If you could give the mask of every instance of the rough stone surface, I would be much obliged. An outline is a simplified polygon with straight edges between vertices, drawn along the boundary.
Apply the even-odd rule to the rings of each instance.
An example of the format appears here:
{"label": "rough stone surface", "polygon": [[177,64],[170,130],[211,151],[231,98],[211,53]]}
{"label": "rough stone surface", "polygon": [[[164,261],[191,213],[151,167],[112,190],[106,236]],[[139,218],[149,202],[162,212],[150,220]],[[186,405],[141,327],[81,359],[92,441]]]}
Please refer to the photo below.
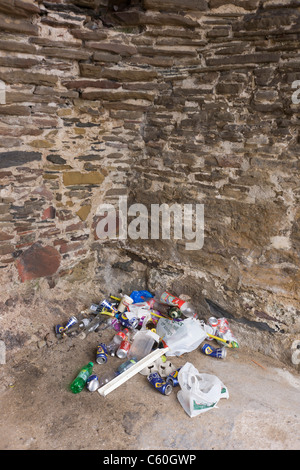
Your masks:
{"label": "rough stone surface", "polygon": [[[167,0],[162,10],[160,1],[103,3],[90,0],[43,2],[5,0],[0,6],[0,80],[5,83],[6,103],[0,105],[0,225],[0,267],[4,286],[0,299],[4,303],[15,293],[64,299],[78,293],[87,304],[95,294],[103,296],[113,289],[127,291],[139,285],[152,290],[161,284],[180,294],[190,295],[205,318],[212,315],[205,298],[237,323],[246,342],[290,363],[290,347],[300,334],[299,311],[299,92],[300,68],[298,59],[300,22],[298,3],[293,1],[191,0],[184,2]],[[147,239],[99,240],[95,231],[101,204],[110,204],[118,210],[120,196],[128,196],[128,204],[143,203],[150,214],[151,204],[204,204],[205,226],[203,247],[195,251],[186,251],[185,240]],[[59,253],[51,270],[36,267],[26,280],[26,270],[20,277],[17,267],[31,248],[40,245]],[[112,264],[132,261],[131,284],[127,274]],[[30,334],[29,322],[18,325],[20,338]],[[7,314],[1,317],[2,332],[8,332],[10,325]],[[255,334],[245,334],[244,326],[253,326]],[[262,332],[266,329],[273,333],[266,342]]]}
{"label": "rough stone surface", "polygon": [[51,246],[47,246],[43,247],[37,244],[38,245],[33,245],[20,256],[17,260],[17,266],[20,278],[22,282],[46,276],[50,276],[56,272],[60,265],[60,256],[56,249]]}

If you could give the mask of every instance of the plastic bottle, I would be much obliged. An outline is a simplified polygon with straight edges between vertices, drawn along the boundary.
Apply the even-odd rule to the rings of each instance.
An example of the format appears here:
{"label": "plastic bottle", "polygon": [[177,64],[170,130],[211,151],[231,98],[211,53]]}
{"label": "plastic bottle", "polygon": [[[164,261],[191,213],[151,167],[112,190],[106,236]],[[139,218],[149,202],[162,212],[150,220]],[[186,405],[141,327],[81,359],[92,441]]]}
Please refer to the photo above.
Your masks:
{"label": "plastic bottle", "polygon": [[129,360],[135,357],[139,360],[143,358],[149,354],[153,348],[155,342],[158,344],[160,338],[159,335],[149,330],[142,330],[137,332],[133,339],[133,341],[127,355]]}
{"label": "plastic bottle", "polygon": [[156,310],[162,313],[162,314],[166,314],[168,313],[170,309],[170,305],[160,302],[157,298],[153,298],[146,301],[145,304],[147,304],[151,310]]}
{"label": "plastic bottle", "polygon": [[82,391],[86,384],[87,380],[92,373],[93,366],[93,362],[89,362],[88,364],[82,367],[79,373],[70,386],[70,391],[71,389],[72,393],[76,394]]}
{"label": "plastic bottle", "polygon": [[121,331],[114,336],[113,339],[107,346],[108,351],[111,356],[115,356],[116,352],[120,345],[123,340],[126,339],[126,338],[128,334],[128,329],[124,329],[121,333]]}
{"label": "plastic bottle", "polygon": [[155,300],[162,303],[166,304],[170,306],[177,307],[181,310],[182,314],[187,317],[191,317],[195,316],[196,312],[196,310],[192,303],[183,300],[173,295],[166,291],[162,290],[159,290],[155,295]]}
{"label": "plastic bottle", "polygon": [[112,379],[116,377],[117,373],[115,371],[111,370],[109,371],[107,371],[100,376],[99,379],[99,387],[101,387],[112,380]]}
{"label": "plastic bottle", "polygon": [[139,361],[136,360],[138,359],[134,357],[130,359],[123,363],[118,367],[117,372],[118,375],[122,373],[131,367]]}

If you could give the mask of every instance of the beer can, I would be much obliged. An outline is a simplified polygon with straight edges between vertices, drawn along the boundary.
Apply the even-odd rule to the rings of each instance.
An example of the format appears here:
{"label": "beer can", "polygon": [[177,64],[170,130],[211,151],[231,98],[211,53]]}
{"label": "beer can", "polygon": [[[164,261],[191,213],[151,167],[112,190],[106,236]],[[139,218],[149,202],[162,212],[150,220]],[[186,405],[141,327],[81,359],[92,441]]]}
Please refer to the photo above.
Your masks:
{"label": "beer can", "polygon": [[61,325],[59,324],[55,326],[55,332],[56,336],[60,337],[63,333],[64,331],[64,327]]}
{"label": "beer can", "polygon": [[152,385],[155,388],[161,393],[165,395],[170,395],[170,394],[172,391],[172,385],[163,380],[157,372],[156,372],[149,374],[149,376],[147,378],[148,380]]}
{"label": "beer can", "polygon": [[117,357],[124,359],[123,358],[127,357],[127,355],[129,351],[131,345],[129,341],[127,339],[123,339],[116,353]]}
{"label": "beer can", "polygon": [[213,330],[212,334],[214,335],[218,327],[219,322],[217,318],[213,317],[210,317],[208,320],[208,324],[212,329]]}
{"label": "beer can", "polygon": [[99,380],[97,375],[93,374],[89,376],[87,380],[86,385],[89,391],[93,392],[97,390],[100,386]]}
{"label": "beer can", "polygon": [[213,357],[220,358],[225,358],[227,353],[226,354],[226,349],[225,347],[219,348],[215,348],[212,346],[206,343],[201,347],[201,351],[205,354]]}
{"label": "beer can", "polygon": [[97,348],[96,357],[96,361],[98,364],[102,364],[107,362],[108,352],[105,344],[104,343],[100,343]]}
{"label": "beer can", "polygon": [[134,329],[137,328],[137,327],[139,323],[139,319],[135,317],[129,320],[129,319],[125,313],[123,313],[117,317],[122,326],[126,328]]}
{"label": "beer can", "polygon": [[179,368],[167,376],[166,381],[166,383],[168,383],[172,385],[172,387],[178,386],[179,385],[178,376],[179,370],[182,368]]}
{"label": "beer can", "polygon": [[106,300],[105,300],[101,302],[100,306],[100,310],[105,308],[114,312],[117,313],[117,309],[113,306],[114,305]]}
{"label": "beer can", "polygon": [[169,316],[172,318],[180,318],[182,314],[180,309],[177,307],[171,307],[169,311],[168,312]]}
{"label": "beer can", "polygon": [[68,321],[64,328],[64,331],[67,331],[68,330],[73,326],[78,323],[78,321],[76,317],[74,316],[72,316]]}

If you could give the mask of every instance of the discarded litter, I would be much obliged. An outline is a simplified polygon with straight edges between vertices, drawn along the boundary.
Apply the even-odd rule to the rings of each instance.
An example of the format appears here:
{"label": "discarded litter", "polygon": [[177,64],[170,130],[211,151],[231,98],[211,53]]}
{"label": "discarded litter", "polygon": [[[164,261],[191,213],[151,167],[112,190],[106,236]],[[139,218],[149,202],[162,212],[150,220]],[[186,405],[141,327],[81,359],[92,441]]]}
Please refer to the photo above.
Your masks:
{"label": "discarded litter", "polygon": [[[177,398],[187,414],[192,417],[216,407],[220,399],[229,397],[228,390],[219,378],[211,374],[200,373],[191,363],[187,362],[179,368],[173,365],[169,357],[182,355],[198,349],[205,356],[224,360],[227,356],[227,348],[238,348],[239,344],[230,327],[227,319],[211,317],[205,322],[191,303],[166,291],[153,294],[147,291],[134,291],[129,295],[119,297],[112,295],[98,303],[93,303],[79,314],[71,316],[65,324],[55,325],[55,336],[62,341],[66,336],[83,338],[88,334],[94,332],[101,337],[104,328],[112,331],[112,338],[106,343],[98,339],[95,349],[96,374],[93,369],[95,363],[91,361],[83,367],[70,385],[70,390],[75,394],[80,393],[85,388],[91,392],[98,391],[101,396],[106,396],[138,373],[145,376],[152,387],[163,395],[169,396],[175,387],[178,387]],[[213,340],[217,342],[217,348],[212,345]],[[110,370],[105,369],[108,362],[110,363]],[[113,357],[123,360],[121,364]],[[117,361],[113,366],[109,361]]]}
{"label": "discarded litter", "polygon": [[93,366],[93,362],[89,362],[88,364],[81,368],[81,369],[77,376],[71,384],[70,387],[72,393],[76,394],[81,392],[85,386],[88,379],[92,372]]}
{"label": "discarded litter", "polygon": [[229,398],[228,390],[218,377],[210,374],[203,373],[201,374],[191,363],[187,362],[180,370],[178,376],[178,381],[181,388],[177,395],[178,400],[187,414],[192,418],[217,406],[218,403],[221,398]]}

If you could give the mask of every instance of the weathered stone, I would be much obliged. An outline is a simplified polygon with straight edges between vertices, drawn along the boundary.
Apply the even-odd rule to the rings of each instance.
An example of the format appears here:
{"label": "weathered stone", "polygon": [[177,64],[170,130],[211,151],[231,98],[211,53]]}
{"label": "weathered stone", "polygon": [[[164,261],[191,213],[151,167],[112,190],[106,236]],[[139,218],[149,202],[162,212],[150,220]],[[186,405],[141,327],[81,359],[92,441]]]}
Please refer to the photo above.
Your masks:
{"label": "weathered stone", "polygon": [[55,218],[56,210],[53,206],[51,206],[47,208],[43,211],[42,218],[42,220],[53,219]]}
{"label": "weathered stone", "polygon": [[37,52],[37,48],[33,44],[29,44],[21,42],[8,40],[2,40],[1,38],[0,43],[0,50],[10,51],[15,52],[20,52],[24,53],[33,54]]}
{"label": "weathered stone", "polygon": [[145,14],[139,11],[131,11],[112,13],[111,18],[121,24],[126,24],[127,26],[140,25],[170,25],[186,27],[197,27],[198,25],[197,21],[187,16],[178,15],[173,13],[149,14]]}
{"label": "weathered stone", "polygon": [[27,163],[29,163],[33,161],[40,161],[42,157],[42,154],[38,152],[15,151],[14,151],[10,151],[12,152],[4,152],[0,153],[0,168],[4,168],[23,165]]}
{"label": "weathered stone", "polygon": [[65,86],[69,89],[83,89],[88,87],[91,88],[95,88],[102,89],[100,88],[109,89],[113,89],[120,88],[121,84],[112,80],[87,80],[81,79],[83,80],[76,80],[65,82],[64,81],[64,86]]}
{"label": "weathered stone", "polygon": [[91,205],[84,205],[76,212],[79,217],[82,221],[85,221],[87,218],[91,210]]}
{"label": "weathered stone", "polygon": [[14,105],[1,105],[0,110],[0,115],[4,115],[23,116],[30,116],[31,112],[30,108],[28,106]]}
{"label": "weathered stone", "polygon": [[230,2],[226,0],[210,0],[210,8],[218,8],[221,6],[225,6],[229,3],[236,6],[243,8],[247,10],[255,10],[259,5],[259,0],[230,0]]}
{"label": "weathered stone", "polygon": [[19,83],[24,84],[47,85],[51,86],[56,84],[59,78],[55,75],[48,74],[23,71],[14,71],[8,70],[10,71],[0,71],[0,79],[6,83],[11,84]]}
{"label": "weathered stone", "polygon": [[105,62],[113,64],[116,64],[122,60],[122,59],[121,55],[105,52],[95,52],[93,55],[94,60],[97,62]]}
{"label": "weathered stone", "polygon": [[84,185],[91,185],[95,184],[97,185],[102,183],[104,179],[104,177],[100,172],[94,171],[95,172],[82,173],[78,171],[73,171],[75,172],[67,172],[63,173],[63,182],[65,186]]}
{"label": "weathered stone", "polygon": [[54,247],[50,246],[42,246],[38,243],[33,245],[28,249],[17,259],[16,263],[19,275],[22,282],[42,277],[49,276],[53,275],[58,269],[60,265],[61,257],[58,251]]}
{"label": "weathered stone", "polygon": [[24,69],[26,68],[30,68],[38,64],[40,62],[36,59],[29,58],[9,57],[0,57],[0,66],[16,68],[20,68]]}
{"label": "weathered stone", "polygon": [[14,33],[22,33],[31,35],[36,36],[38,35],[39,29],[37,25],[31,23],[31,22],[23,20],[17,20],[10,18],[6,16],[0,15],[0,30],[2,31],[6,31]]}
{"label": "weathered stone", "polygon": [[143,0],[143,7],[146,9],[153,9],[173,11],[178,11],[178,10],[182,11],[182,9],[187,10],[202,11],[206,11],[208,8],[208,2],[205,0],[185,0],[184,5],[182,4],[181,0],[164,0],[163,5],[160,0]]}
{"label": "weathered stone", "polygon": [[71,34],[76,38],[88,41],[100,41],[107,38],[107,33],[104,29],[103,31],[99,30],[94,30],[94,31],[75,28],[71,30]]}
{"label": "weathered stone", "polygon": [[27,1],[17,0],[2,0],[0,6],[0,11],[9,14],[7,15],[18,16],[22,16],[27,17],[40,13],[40,8],[32,2],[34,1],[32,0]]}
{"label": "weathered stone", "polygon": [[66,160],[59,155],[52,154],[49,155],[45,158],[52,163],[58,165],[64,165],[66,162]]}
{"label": "weathered stone", "polygon": [[91,57],[91,53],[85,50],[71,49],[64,48],[60,47],[54,48],[56,47],[43,47],[41,51],[41,53],[47,56],[51,57],[55,57],[64,59],[79,60],[87,60]]}
{"label": "weathered stone", "polygon": [[216,87],[216,93],[219,94],[224,94],[231,95],[238,94],[240,93],[242,88],[241,84],[235,83],[226,83],[222,82],[224,83],[218,83]]}
{"label": "weathered stone", "polygon": [[119,101],[133,99],[139,99],[153,101],[155,96],[153,93],[149,93],[145,91],[115,91],[103,90],[91,89],[87,89],[82,92],[82,98],[90,100],[98,100]]}
{"label": "weathered stone", "polygon": [[35,148],[52,148],[54,145],[54,143],[52,143],[46,140],[41,139],[37,139],[37,140],[32,141],[28,144],[32,147]]}
{"label": "weathered stone", "polygon": [[234,55],[227,57],[207,59],[206,62],[208,66],[214,66],[218,65],[219,66],[231,64],[238,64],[240,65],[254,63],[252,64],[263,63],[278,62],[280,57],[279,53],[271,53],[265,52],[267,53],[256,53],[241,55]]}
{"label": "weathered stone", "polygon": [[0,240],[1,242],[4,241],[10,240],[14,238],[14,236],[3,231],[0,231]]}
{"label": "weathered stone", "polygon": [[105,51],[114,53],[125,57],[130,56],[137,53],[137,50],[135,46],[128,45],[119,43],[109,43],[99,42],[89,41],[86,43],[86,47]]}

